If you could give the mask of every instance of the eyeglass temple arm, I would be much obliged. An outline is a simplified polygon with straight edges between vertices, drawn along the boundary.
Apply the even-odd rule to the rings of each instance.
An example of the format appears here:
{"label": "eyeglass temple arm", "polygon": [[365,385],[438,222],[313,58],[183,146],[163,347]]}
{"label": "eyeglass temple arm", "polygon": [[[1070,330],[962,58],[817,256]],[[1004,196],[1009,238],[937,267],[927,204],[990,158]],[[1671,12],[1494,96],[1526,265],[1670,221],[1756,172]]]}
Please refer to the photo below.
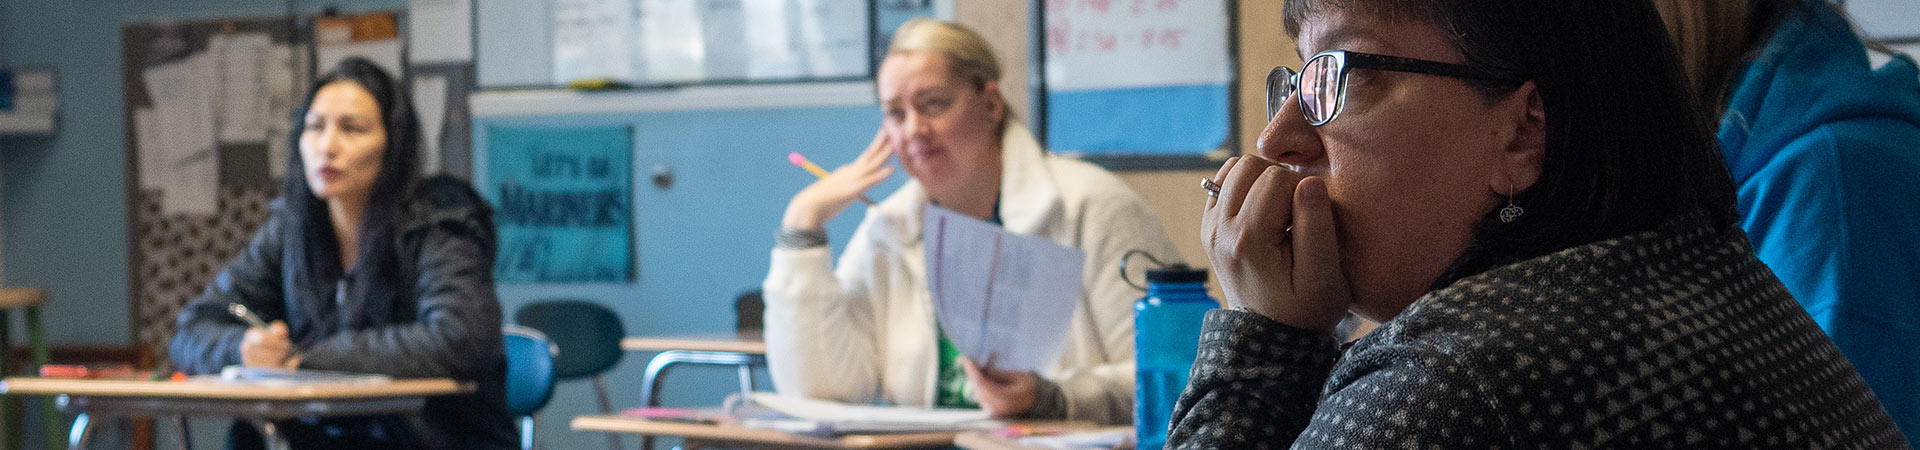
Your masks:
{"label": "eyeglass temple arm", "polygon": [[1479,67],[1383,55],[1356,53],[1349,53],[1345,56],[1348,67],[1438,75],[1459,78],[1515,82],[1525,81],[1522,77],[1509,72]]}

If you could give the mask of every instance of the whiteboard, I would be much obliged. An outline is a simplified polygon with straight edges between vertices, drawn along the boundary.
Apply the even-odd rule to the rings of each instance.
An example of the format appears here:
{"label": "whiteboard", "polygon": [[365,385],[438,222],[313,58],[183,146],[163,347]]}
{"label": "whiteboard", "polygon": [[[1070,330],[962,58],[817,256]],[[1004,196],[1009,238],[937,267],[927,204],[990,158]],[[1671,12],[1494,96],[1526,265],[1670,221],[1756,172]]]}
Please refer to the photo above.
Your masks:
{"label": "whiteboard", "polygon": [[840,80],[868,78],[873,68],[874,4],[869,0],[478,0],[476,7],[477,40],[476,71],[480,88],[563,86],[573,81],[606,79],[637,86],[772,81]]}
{"label": "whiteboard", "polygon": [[1227,31],[1228,11],[1224,0],[1120,0],[1116,1],[1048,1],[1045,8],[1046,44],[1045,66],[1048,90],[1068,91],[1169,86],[1225,84],[1231,79],[1231,70]]}

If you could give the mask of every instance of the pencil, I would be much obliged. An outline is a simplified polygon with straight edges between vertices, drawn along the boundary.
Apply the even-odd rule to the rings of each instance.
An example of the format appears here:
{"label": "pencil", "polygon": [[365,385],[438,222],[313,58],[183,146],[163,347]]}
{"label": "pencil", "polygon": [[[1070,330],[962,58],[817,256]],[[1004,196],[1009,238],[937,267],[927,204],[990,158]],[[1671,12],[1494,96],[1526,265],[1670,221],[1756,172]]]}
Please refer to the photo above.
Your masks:
{"label": "pencil", "polygon": [[[813,174],[817,177],[823,179],[828,177],[829,173],[797,152],[791,152],[789,155],[789,162]],[[864,195],[858,199],[868,205],[872,205],[876,203]]]}

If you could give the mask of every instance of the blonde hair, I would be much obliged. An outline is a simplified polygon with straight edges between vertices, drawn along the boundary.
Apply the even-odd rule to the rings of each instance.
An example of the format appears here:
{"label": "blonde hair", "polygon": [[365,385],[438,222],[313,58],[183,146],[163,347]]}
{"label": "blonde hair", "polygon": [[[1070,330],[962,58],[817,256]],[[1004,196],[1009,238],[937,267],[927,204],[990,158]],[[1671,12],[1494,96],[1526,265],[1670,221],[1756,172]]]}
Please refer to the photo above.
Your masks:
{"label": "blonde hair", "polygon": [[[918,18],[908,21],[896,29],[887,53],[887,57],[922,52],[931,52],[945,56],[952,75],[984,89],[989,82],[999,82],[1003,70],[989,42],[979,34],[956,23],[936,19]],[[992,94],[1001,100],[1003,113],[998,126],[1003,132],[1015,117],[1004,94],[996,90]]]}
{"label": "blonde hair", "polygon": [[1733,78],[1744,57],[1762,43],[1771,21],[1754,17],[1761,12],[1756,0],[1653,0],[1678,53],[1691,90],[1706,112],[1715,115],[1709,119],[1717,122],[1718,116],[1723,113],[1734,82]]}

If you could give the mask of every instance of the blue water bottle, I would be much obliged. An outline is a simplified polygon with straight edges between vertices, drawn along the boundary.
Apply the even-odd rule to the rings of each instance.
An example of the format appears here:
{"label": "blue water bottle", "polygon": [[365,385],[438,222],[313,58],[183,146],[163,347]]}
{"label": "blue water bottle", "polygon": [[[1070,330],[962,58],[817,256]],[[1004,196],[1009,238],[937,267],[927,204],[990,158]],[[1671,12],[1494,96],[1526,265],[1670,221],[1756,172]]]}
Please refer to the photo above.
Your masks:
{"label": "blue water bottle", "polygon": [[1135,427],[1139,450],[1159,450],[1165,445],[1170,417],[1176,403],[1186,386],[1191,367],[1195,360],[1204,314],[1220,305],[1208,295],[1205,285],[1208,271],[1174,263],[1159,269],[1146,271],[1146,296],[1135,303],[1136,355]]}

